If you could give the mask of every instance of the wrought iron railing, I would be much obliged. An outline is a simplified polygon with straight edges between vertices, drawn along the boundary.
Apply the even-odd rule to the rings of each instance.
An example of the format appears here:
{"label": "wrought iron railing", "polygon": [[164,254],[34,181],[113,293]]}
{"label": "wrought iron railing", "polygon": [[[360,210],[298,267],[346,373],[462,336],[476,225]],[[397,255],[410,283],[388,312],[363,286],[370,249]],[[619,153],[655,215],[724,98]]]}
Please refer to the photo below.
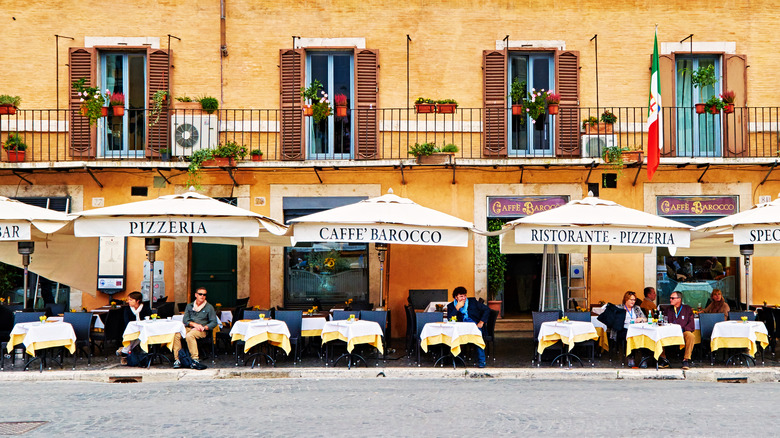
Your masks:
{"label": "wrought iron railing", "polygon": [[[561,108],[561,114],[533,123],[524,116],[512,115],[511,108],[492,110],[491,124],[486,124],[484,108],[458,108],[454,114],[417,114],[413,108],[378,108],[350,109],[345,117],[332,116],[317,124],[309,117],[303,118],[301,144],[303,155],[310,160],[344,159],[379,160],[401,160],[413,158],[408,152],[412,145],[431,142],[440,147],[451,143],[459,147],[455,159],[501,159],[520,160],[538,158],[566,159],[599,158],[607,146],[647,150],[647,107],[605,107],[618,118],[612,126],[583,126],[583,120],[593,117],[599,119],[605,108]],[[282,109],[222,109],[211,115],[186,110],[174,110],[165,113],[154,123],[156,116],[147,110],[128,110],[124,116],[110,116],[99,120],[96,126],[89,127],[85,119],[69,110],[47,110],[20,109],[13,115],[0,115],[0,140],[5,142],[9,135],[18,135],[27,146],[24,162],[43,162],[110,160],[131,160],[158,161],[162,158],[161,149],[168,149],[175,160],[183,160],[197,148],[212,148],[229,140],[262,151],[265,162],[283,160]],[[780,107],[736,107],[733,113],[695,114],[694,108],[663,108],[663,158],[719,159],[780,157]],[[369,145],[371,153],[366,157],[356,157],[357,143]],[[7,161],[8,154],[4,152],[2,161]]]}

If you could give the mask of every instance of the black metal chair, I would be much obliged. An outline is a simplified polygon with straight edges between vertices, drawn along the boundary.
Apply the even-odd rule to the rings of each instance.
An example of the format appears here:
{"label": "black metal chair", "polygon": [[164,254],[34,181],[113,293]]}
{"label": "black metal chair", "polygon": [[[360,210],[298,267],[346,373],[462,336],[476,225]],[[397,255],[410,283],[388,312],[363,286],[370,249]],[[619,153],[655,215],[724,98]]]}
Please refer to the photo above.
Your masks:
{"label": "black metal chair", "polygon": [[248,297],[246,298],[239,298],[235,300],[235,307],[239,307],[239,306],[243,307],[247,307],[248,305],[249,298]]}
{"label": "black metal chair", "polygon": [[747,321],[756,321],[756,314],[752,311],[730,311],[728,317],[729,321],[739,321],[743,317],[747,317]]}
{"label": "black metal chair", "polygon": [[439,322],[443,322],[443,312],[422,312],[415,315],[416,317],[415,341],[417,357],[417,363],[419,367],[421,364],[421,333],[424,327],[428,323]]}
{"label": "black metal chair", "polygon": [[775,352],[776,328],[776,321],[773,309],[766,307],[759,307],[757,310],[756,320],[764,323],[767,330],[768,346],[774,357]]}
{"label": "black metal chair", "polygon": [[106,346],[107,343],[112,342],[121,343],[125,327],[124,314],[124,309],[120,307],[120,308],[111,309],[107,312],[103,314],[102,320],[104,325],[103,331],[97,331],[93,329],[91,335],[91,342],[92,350],[96,345],[101,351],[105,352]]}
{"label": "black metal chair", "polygon": [[163,319],[174,316],[174,307],[175,303],[163,302],[158,305],[156,309],[156,313],[157,313],[159,318]]}
{"label": "black metal chair", "polygon": [[411,355],[414,351],[414,344],[416,325],[416,313],[411,305],[405,305],[404,307],[406,319],[405,348],[407,355]]}
{"label": "black metal chair", "polygon": [[[166,296],[162,297],[161,297],[156,300],[153,307],[155,308],[159,308],[162,305],[167,303],[167,301],[168,297]],[[159,310],[157,313],[158,313],[159,316]]]}
{"label": "black metal chair", "polygon": [[244,310],[242,319],[259,319],[259,314],[264,314],[266,319],[271,319],[274,317],[274,313],[273,309],[267,309],[265,310]]}
{"label": "black metal chair", "polygon": [[710,345],[712,332],[716,323],[725,321],[725,314],[721,313],[699,313],[699,319],[701,343],[699,344],[701,351],[710,351],[710,357],[711,365],[714,365],[714,354],[711,350]]}
{"label": "black metal chair", "polygon": [[[532,312],[533,330],[533,353],[532,364],[536,363],[539,367],[541,363],[541,354],[538,353],[538,338],[542,323],[546,322],[557,321],[560,315],[560,311],[545,311],[541,312]],[[563,351],[562,345],[559,350]]]}
{"label": "black metal chair", "polygon": [[378,311],[364,310],[360,312],[360,319],[366,321],[372,321],[378,323],[382,331],[383,341],[383,359],[387,359],[386,358],[388,347],[388,311]]}
{"label": "black metal chair", "polygon": [[298,310],[290,310],[286,311],[282,310],[275,311],[275,319],[285,322],[290,333],[290,341],[291,347],[294,347],[293,354],[293,363],[300,362],[300,345],[302,341],[301,331],[302,327],[302,312]]}
{"label": "black metal chair", "polygon": [[[200,362],[203,358],[203,351],[208,352],[210,349],[210,357],[212,361],[212,364],[214,364],[216,359],[216,353],[214,331],[213,329],[211,330],[206,330],[206,336],[203,338],[197,339],[199,358]],[[207,348],[205,350],[200,346],[204,343]],[[179,358],[174,358],[175,361]]]}
{"label": "black metal chair", "polygon": [[[91,366],[91,339],[92,317],[92,313],[79,312],[75,313],[71,312],[66,312],[63,317],[63,321],[72,325],[76,338],[73,369],[75,369],[76,361],[80,353],[85,353],[88,360],[88,366]],[[86,347],[86,352],[82,349]]]}
{"label": "black metal chair", "polygon": [[5,306],[0,306],[0,370],[4,370],[4,360],[5,360],[7,344],[10,339],[10,332],[12,331],[14,324],[14,313]]}
{"label": "black metal chair", "polygon": [[490,309],[490,315],[488,321],[486,325],[485,334],[483,337],[483,339],[486,345],[486,356],[492,357],[494,361],[496,360],[495,339],[495,328],[499,313],[497,310]]}
{"label": "black metal chair", "polygon": [[50,303],[45,305],[45,310],[44,312],[46,316],[54,316],[64,314],[65,308],[65,304],[59,303]]}
{"label": "black metal chair", "polygon": [[182,303],[177,303],[178,312],[184,312],[188,303],[186,302]]}

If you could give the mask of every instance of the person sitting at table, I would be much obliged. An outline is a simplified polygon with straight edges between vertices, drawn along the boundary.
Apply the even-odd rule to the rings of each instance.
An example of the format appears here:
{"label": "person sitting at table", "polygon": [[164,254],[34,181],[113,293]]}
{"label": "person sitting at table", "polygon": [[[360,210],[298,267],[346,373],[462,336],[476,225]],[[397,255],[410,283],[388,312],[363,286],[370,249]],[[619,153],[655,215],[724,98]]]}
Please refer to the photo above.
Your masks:
{"label": "person sitting at table", "polygon": [[646,287],[643,291],[644,298],[640,306],[642,310],[648,312],[652,311],[656,311],[657,308],[655,302],[657,294],[655,289],[652,287]]}
{"label": "person sitting at table", "polygon": [[[143,305],[143,296],[139,291],[134,291],[129,294],[127,298],[127,305],[123,310],[125,328],[132,321],[140,321],[151,315],[152,313],[148,306]],[[136,339],[127,346],[124,346],[117,350],[117,355],[122,356],[121,363],[122,365],[126,365],[127,361],[126,357],[140,342],[140,340]]]}
{"label": "person sitting at table", "polygon": [[707,313],[724,313],[727,317],[730,310],[730,306],[726,302],[722,295],[722,291],[719,289],[714,289],[711,293],[711,301],[702,312]]}
{"label": "person sitting at table", "polygon": [[[206,301],[207,291],[204,287],[196,289],[195,296],[195,301],[187,304],[182,321],[186,329],[186,334],[185,338],[190,355],[192,359],[192,369],[201,369],[205,368],[199,362],[199,354],[196,340],[205,338],[207,335],[207,331],[212,330],[218,325],[215,309],[211,304]],[[180,368],[181,364],[179,360],[179,351],[181,348],[181,335],[177,332],[174,337],[173,347],[174,361],[173,368]]]}
{"label": "person sitting at table", "polygon": [[[489,307],[481,303],[474,298],[467,298],[467,291],[465,287],[459,286],[454,289],[452,295],[454,300],[447,305],[447,315],[456,317],[459,322],[474,322],[482,332],[483,336],[490,313]],[[478,361],[479,368],[484,368],[486,365],[486,358],[484,349],[477,347]]]}
{"label": "person sitting at table", "polygon": [[[628,291],[623,295],[622,306],[626,311],[623,328],[618,334],[618,339],[626,340],[629,325],[635,323],[642,323],[647,321],[641,307],[635,305],[637,299],[634,291]],[[628,357],[628,366],[633,367],[635,363],[634,357]]]}
{"label": "person sitting at table", "polygon": [[[664,309],[664,315],[669,323],[681,325],[685,346],[682,369],[686,370],[690,369],[690,364],[694,341],[695,322],[692,307],[682,303],[682,294],[675,290],[670,297],[670,301],[672,305]],[[665,357],[665,353],[662,353],[662,357]]]}

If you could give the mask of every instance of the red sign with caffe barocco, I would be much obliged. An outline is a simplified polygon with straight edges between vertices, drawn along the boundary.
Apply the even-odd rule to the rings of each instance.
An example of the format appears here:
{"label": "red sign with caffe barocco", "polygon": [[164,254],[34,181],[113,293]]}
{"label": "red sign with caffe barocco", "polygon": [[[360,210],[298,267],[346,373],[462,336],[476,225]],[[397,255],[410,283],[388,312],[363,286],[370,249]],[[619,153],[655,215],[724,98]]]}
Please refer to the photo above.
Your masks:
{"label": "red sign with caffe barocco", "polygon": [[683,197],[665,196],[657,197],[657,214],[663,216],[727,216],[738,212],[738,196],[723,196],[719,197],[709,196]]}

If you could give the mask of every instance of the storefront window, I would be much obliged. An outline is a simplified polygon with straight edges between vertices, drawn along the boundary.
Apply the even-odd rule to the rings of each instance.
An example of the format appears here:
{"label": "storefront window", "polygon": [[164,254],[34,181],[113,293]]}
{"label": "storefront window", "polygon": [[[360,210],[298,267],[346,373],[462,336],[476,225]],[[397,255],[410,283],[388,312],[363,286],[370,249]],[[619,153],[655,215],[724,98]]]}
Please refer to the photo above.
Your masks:
{"label": "storefront window", "polygon": [[368,244],[322,243],[301,243],[293,247],[284,248],[287,264],[285,275],[285,305],[301,305],[310,306],[314,305],[337,306],[350,300],[368,302],[368,266],[367,262]]}
{"label": "storefront window", "polygon": [[735,257],[719,257],[715,256],[703,257],[677,257],[671,256],[666,248],[659,248],[657,254],[657,282],[658,304],[670,304],[669,297],[674,290],[683,293],[683,302],[695,309],[700,308],[705,308],[708,303],[712,290],[720,289],[724,298],[733,309],[740,300],[739,280],[740,270],[739,259]]}

